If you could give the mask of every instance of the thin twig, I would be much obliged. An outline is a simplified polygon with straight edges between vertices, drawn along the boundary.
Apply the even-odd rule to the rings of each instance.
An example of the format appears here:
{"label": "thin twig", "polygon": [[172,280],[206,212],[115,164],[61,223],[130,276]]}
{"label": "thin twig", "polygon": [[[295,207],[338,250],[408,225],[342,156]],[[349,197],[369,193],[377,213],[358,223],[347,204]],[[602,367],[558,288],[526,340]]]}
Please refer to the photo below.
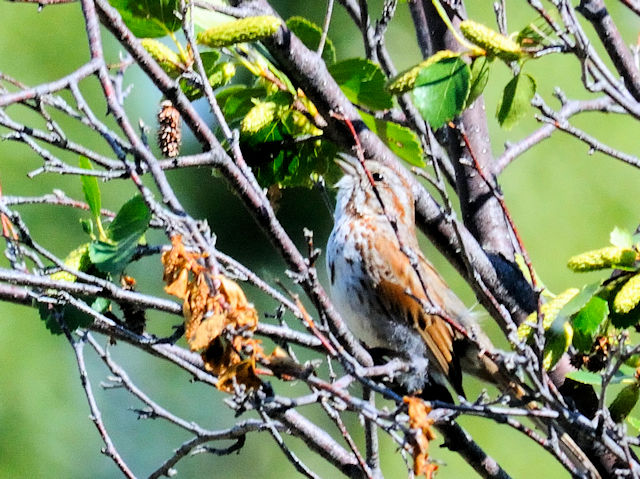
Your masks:
{"label": "thin twig", "polygon": [[67,338],[74,351],[80,375],[81,383],[86,395],[91,413],[91,419],[98,431],[105,445],[102,451],[105,455],[112,459],[115,464],[125,477],[132,478],[136,477],[121,457],[114,445],[103,422],[101,413],[94,396],[91,384],[86,368],[83,349],[84,351],[85,338],[81,335],[80,339],[74,339],[66,327],[63,326]]}

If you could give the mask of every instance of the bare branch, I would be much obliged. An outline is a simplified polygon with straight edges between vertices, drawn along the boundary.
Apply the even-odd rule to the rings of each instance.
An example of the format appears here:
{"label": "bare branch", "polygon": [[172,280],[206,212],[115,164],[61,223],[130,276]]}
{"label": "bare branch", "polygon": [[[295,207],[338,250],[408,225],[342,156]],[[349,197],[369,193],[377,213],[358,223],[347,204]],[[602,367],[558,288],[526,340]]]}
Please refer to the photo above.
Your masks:
{"label": "bare branch", "polygon": [[112,460],[120,470],[125,477],[132,478],[136,477],[121,457],[114,445],[103,423],[101,413],[94,396],[90,380],[86,369],[83,350],[84,349],[85,339],[81,337],[79,340],[74,339],[67,329],[66,336],[74,351],[80,375],[80,379],[88,401],[91,414],[91,419],[96,427],[106,447],[101,451]]}

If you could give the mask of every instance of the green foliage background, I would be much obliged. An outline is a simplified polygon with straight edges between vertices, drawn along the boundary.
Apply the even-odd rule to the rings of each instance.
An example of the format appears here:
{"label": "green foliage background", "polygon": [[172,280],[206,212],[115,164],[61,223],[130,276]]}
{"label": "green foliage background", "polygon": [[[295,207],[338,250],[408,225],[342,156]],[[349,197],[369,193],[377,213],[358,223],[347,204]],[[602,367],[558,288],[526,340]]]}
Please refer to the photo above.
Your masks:
{"label": "green foliage background", "polygon": [[[88,407],[79,382],[72,351],[62,337],[50,335],[33,309],[0,303],[0,477],[115,477],[116,467],[99,452],[103,444],[90,420]],[[640,184],[640,172],[599,154],[590,155],[584,145],[559,133],[519,159],[500,178],[505,197],[539,274],[554,293],[596,279],[599,273],[577,276],[565,268],[566,259],[576,253],[605,245],[615,224],[633,230],[640,219],[640,206],[635,198]],[[0,6],[0,70],[30,85],[57,79],[87,61],[88,53],[79,4],[47,8],[36,14],[36,7],[2,2]],[[284,265],[223,182],[204,171],[173,172],[170,178],[193,216],[207,218],[218,239],[218,247],[268,278],[282,275]],[[89,368],[104,420],[118,449],[137,474],[146,475],[186,439],[186,434],[160,421],[136,420],[136,414],[128,409],[141,406],[122,390],[101,391],[98,382],[109,374],[97,360],[90,359]],[[221,402],[222,394],[198,384],[159,361],[152,361],[121,343],[111,351],[116,359],[126,366],[133,380],[163,405],[210,428],[230,426],[234,417]],[[180,478],[201,475],[278,478],[298,476],[265,433],[251,436],[239,456],[221,457],[199,455],[179,463]],[[545,453],[508,429],[479,420],[463,420],[475,437],[515,477],[541,477],[562,472]],[[4,194],[43,194],[59,187],[75,198],[82,198],[79,178],[44,175],[28,180],[26,173],[40,166],[40,160],[24,145],[4,142],[0,144],[0,180]],[[78,219],[88,216],[50,207],[30,207],[21,209],[35,236],[62,257],[84,240]],[[302,244],[302,226],[313,228],[318,245],[323,245],[330,229],[330,214],[317,191],[286,191],[278,214],[292,236]],[[553,55],[525,67],[536,78],[539,91],[556,108],[550,92],[558,85],[571,97],[583,97],[578,63],[569,57]],[[517,141],[537,126],[534,119],[525,120],[506,134],[493,119],[500,93],[510,76],[504,65],[495,64],[485,95],[495,155],[502,153],[504,141]],[[614,116],[584,115],[574,123],[617,148],[637,154],[636,125]],[[388,35],[388,46],[399,70],[418,62],[409,17],[402,3]],[[159,96],[135,68],[130,68],[125,80],[135,84],[126,106],[131,115],[153,125]],[[358,33],[338,6],[330,33],[340,60],[364,54],[358,48]],[[134,265],[130,272],[139,279],[140,288],[159,288],[161,275],[158,257]],[[424,241],[425,250],[469,306],[475,302],[471,292],[437,253]],[[298,13],[322,24],[323,6],[320,1],[312,12],[308,2],[286,2],[274,2],[285,18]],[[472,472],[458,457],[434,446],[431,454],[446,463],[440,477],[463,477]],[[116,210],[134,191],[123,182],[102,185],[104,206]],[[401,477],[404,470],[394,445],[384,439],[383,457],[388,477]],[[627,42],[635,41],[636,29],[623,7],[610,6]],[[469,2],[470,17],[493,26],[491,1]],[[517,30],[533,19],[533,13],[511,0],[510,30]],[[96,81],[81,84],[99,114],[105,111]],[[151,326],[157,333],[169,333],[176,320],[152,316]],[[327,478],[335,472],[314,456],[306,463]],[[261,311],[274,311],[275,305],[248,291]],[[102,144],[97,136],[75,138],[94,146]],[[118,48],[107,39],[112,61],[118,61]],[[196,151],[188,134],[183,152]],[[370,12],[380,11],[381,1],[371,2]],[[293,450],[303,452],[304,445],[292,440]],[[26,121],[34,119],[22,109],[18,117]],[[482,386],[470,382],[471,393]],[[61,118],[62,125],[70,128],[72,123]],[[200,101],[200,108],[204,115],[208,108]],[[74,165],[78,159],[62,157]],[[150,243],[162,238],[150,235]],[[494,331],[490,319],[486,327]]]}

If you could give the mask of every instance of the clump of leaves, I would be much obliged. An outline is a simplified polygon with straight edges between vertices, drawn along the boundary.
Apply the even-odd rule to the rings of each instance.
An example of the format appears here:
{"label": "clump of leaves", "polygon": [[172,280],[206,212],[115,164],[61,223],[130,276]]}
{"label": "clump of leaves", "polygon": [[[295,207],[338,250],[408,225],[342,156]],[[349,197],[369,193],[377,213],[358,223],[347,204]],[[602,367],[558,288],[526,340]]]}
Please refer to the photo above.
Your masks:
{"label": "clump of leaves", "polygon": [[[217,94],[227,121],[233,127],[240,127],[242,149],[260,184],[266,187],[311,187],[322,179],[330,183],[337,181],[341,172],[333,162],[339,149],[322,134],[317,109],[296,86],[263,54],[256,42],[276,33],[282,26],[281,20],[272,16],[249,17],[239,20],[195,8],[194,23],[199,32],[196,39],[204,50],[199,52],[210,86],[215,89],[227,85],[236,74],[236,65],[244,66],[254,78],[253,84],[234,85]],[[373,110],[389,110],[393,105],[392,95],[385,89],[385,77],[379,66],[365,59],[355,58],[336,63],[336,51],[330,39],[326,39],[321,56],[345,94],[355,104],[365,109],[362,120],[401,158],[415,166],[424,166],[422,145],[414,132],[399,124],[378,118],[369,113]],[[173,33],[179,26],[173,13],[178,7],[174,1],[165,0],[157,7],[136,5],[126,0],[113,1],[124,20],[161,68],[170,76],[177,79],[184,93],[193,101],[203,96],[203,89],[193,71],[194,53],[180,44]],[[285,24],[309,49],[317,50],[322,34],[321,28],[302,17],[291,17]],[[166,35],[176,44],[177,52],[155,39]]]}
{"label": "clump of leaves", "polygon": [[[577,272],[611,270],[612,274],[606,280],[586,285],[581,290],[571,288],[541,307],[543,326],[548,335],[553,335],[554,330],[565,329],[565,341],[562,346],[556,343],[557,353],[552,356],[557,360],[572,344],[579,354],[591,354],[597,338],[610,337],[614,331],[637,325],[640,321],[640,288],[638,284],[639,263],[638,242],[640,238],[617,228],[611,234],[611,246],[606,247],[576,255],[569,260],[568,267]],[[534,313],[519,327],[519,337],[524,338],[531,337],[538,321]],[[552,367],[555,360],[548,365]]]}
{"label": "clump of leaves", "polygon": [[[82,225],[90,240],[73,249],[65,258],[64,265],[70,270],[89,273],[104,278],[120,276],[131,261],[138,245],[149,225],[151,215],[141,195],[136,195],[124,204],[110,223],[105,227],[102,220],[102,206],[99,186],[96,176],[81,176],[82,189],[91,214],[91,219],[82,221]],[[71,331],[81,327],[87,327],[91,322],[91,316],[72,305],[58,306],[50,304],[41,304],[39,307],[40,315],[49,330],[54,334],[62,334],[62,322]],[[102,298],[89,297],[83,299],[95,311],[102,313],[110,312],[111,302]],[[61,270],[50,275],[53,280],[75,282],[78,276],[71,272]],[[91,162],[82,156],[79,162],[81,169],[92,170]]]}
{"label": "clump of leaves", "polygon": [[[218,376],[217,388],[231,393],[235,384],[242,384],[250,389],[259,387],[261,383],[255,371],[256,358],[265,357],[260,341],[247,334],[255,330],[258,323],[257,311],[247,300],[245,294],[238,284],[222,275],[212,276],[201,263],[202,255],[187,251],[180,236],[176,235],[172,239],[172,247],[170,251],[163,253],[162,258],[164,269],[163,280],[167,283],[166,292],[183,300],[183,310],[185,318],[185,336],[191,349],[195,351],[201,351],[207,369]],[[242,351],[251,351],[246,359],[241,356]],[[222,333],[229,330],[230,340]]]}
{"label": "clump of leaves", "polygon": [[[114,218],[105,229],[101,217],[101,196],[96,176],[81,176],[83,190],[92,215],[92,220],[84,223],[85,228],[89,233],[92,240],[89,245],[89,258],[92,265],[96,267],[98,271],[116,276],[122,273],[134,254],[137,247],[149,225],[151,214],[141,195],[134,196],[123,205]],[[80,161],[81,167],[88,170],[92,169],[90,161],[83,157]]]}
{"label": "clump of leaves", "polygon": [[[547,369],[552,369],[563,354],[570,352],[572,356],[572,364],[579,370],[569,374],[569,378],[579,382],[600,386],[602,379],[599,373],[609,362],[611,352],[620,349],[619,341],[628,336],[621,333],[629,328],[638,328],[640,324],[640,236],[616,227],[610,235],[611,245],[579,254],[569,259],[568,266],[575,272],[609,271],[608,278],[586,285],[580,289],[571,288],[542,306],[540,312],[543,316],[542,325],[545,332],[544,365]],[[609,407],[613,421],[620,422],[627,418],[640,395],[636,370],[639,364],[637,358],[628,358],[629,365],[622,365],[614,374],[610,384],[622,383],[626,385],[617,395]],[[531,340],[538,324],[537,314],[533,312],[517,331],[521,340]]]}
{"label": "clump of leaves", "polygon": [[135,0],[109,0],[109,3],[118,10],[123,20],[135,36],[142,38],[147,37],[151,38],[162,37],[168,34],[177,31],[181,26],[182,22],[175,12],[180,12],[180,2],[177,0],[162,0],[151,2],[142,2]]}
{"label": "clump of leaves", "polygon": [[398,75],[389,81],[387,88],[394,96],[410,92],[415,104],[424,119],[434,128],[440,128],[470,106],[481,95],[489,80],[490,65],[496,59],[501,60],[509,65],[516,61],[519,65],[513,70],[517,72],[504,88],[496,112],[496,118],[503,128],[510,129],[526,116],[536,91],[536,81],[531,75],[521,72],[524,63],[535,58],[534,54],[546,47],[547,32],[533,23],[527,25],[524,29],[509,36],[504,35],[483,24],[470,20],[462,21],[459,26],[462,36],[454,28],[445,11],[437,0],[433,0],[434,6],[449,29],[458,40],[468,50],[461,52],[454,52],[447,50],[437,52],[426,60]]}
{"label": "clump of leaves", "polygon": [[[270,61],[253,49],[242,52],[241,63],[257,78],[252,86],[235,85],[220,92],[217,98],[229,124],[240,128],[243,151],[260,184],[264,186],[292,187],[296,186],[311,187],[321,178],[331,183],[339,179],[340,171],[333,162],[338,152],[337,147],[324,136],[315,106],[307,99],[302,90],[296,89],[288,78]],[[329,70],[347,97],[355,104],[367,110],[387,110],[393,106],[392,96],[385,89],[385,78],[380,67],[365,59],[354,58],[335,63],[335,49],[329,39],[323,49],[323,58],[328,65]],[[416,166],[424,166],[422,147],[416,135],[409,129],[396,123],[379,119],[370,114],[362,112],[363,121],[401,158]],[[286,21],[287,27],[302,40],[308,48],[316,50],[323,32],[318,26],[301,17],[293,17]]]}
{"label": "clump of leaves", "polygon": [[163,280],[167,285],[164,291],[183,300],[183,312],[185,319],[185,337],[191,350],[200,352],[206,369],[218,377],[217,386],[220,390],[232,393],[239,384],[248,389],[258,389],[262,383],[257,374],[256,363],[260,362],[272,368],[274,375],[283,378],[282,370],[291,372],[300,367],[280,348],[276,348],[269,356],[265,353],[260,340],[252,336],[258,324],[258,314],[253,304],[249,302],[240,285],[222,274],[213,275],[203,264],[203,256],[199,253],[188,251],[182,242],[180,234],[171,237],[172,249],[162,254]]}

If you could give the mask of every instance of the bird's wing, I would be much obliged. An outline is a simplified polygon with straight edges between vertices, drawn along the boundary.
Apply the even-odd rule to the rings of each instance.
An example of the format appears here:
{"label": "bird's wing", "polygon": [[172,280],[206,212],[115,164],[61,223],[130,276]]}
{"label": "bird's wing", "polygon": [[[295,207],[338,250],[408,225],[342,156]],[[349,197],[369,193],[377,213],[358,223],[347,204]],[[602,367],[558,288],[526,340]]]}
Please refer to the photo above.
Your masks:
{"label": "bird's wing", "polygon": [[[420,277],[408,257],[398,248],[397,243],[390,241],[386,235],[377,235],[373,241],[373,247],[382,253],[376,257],[384,258],[386,265],[376,265],[373,269],[379,272],[376,290],[379,300],[384,308],[394,317],[411,325],[420,333],[431,354],[437,368],[448,378],[456,391],[462,394],[460,366],[453,353],[454,342],[456,335],[450,324],[436,314],[428,314],[423,305],[437,304],[443,313],[448,315],[447,302],[451,293],[449,288],[441,277],[420,254],[417,269],[420,273]],[[408,246],[417,248],[417,240],[414,244]]]}

